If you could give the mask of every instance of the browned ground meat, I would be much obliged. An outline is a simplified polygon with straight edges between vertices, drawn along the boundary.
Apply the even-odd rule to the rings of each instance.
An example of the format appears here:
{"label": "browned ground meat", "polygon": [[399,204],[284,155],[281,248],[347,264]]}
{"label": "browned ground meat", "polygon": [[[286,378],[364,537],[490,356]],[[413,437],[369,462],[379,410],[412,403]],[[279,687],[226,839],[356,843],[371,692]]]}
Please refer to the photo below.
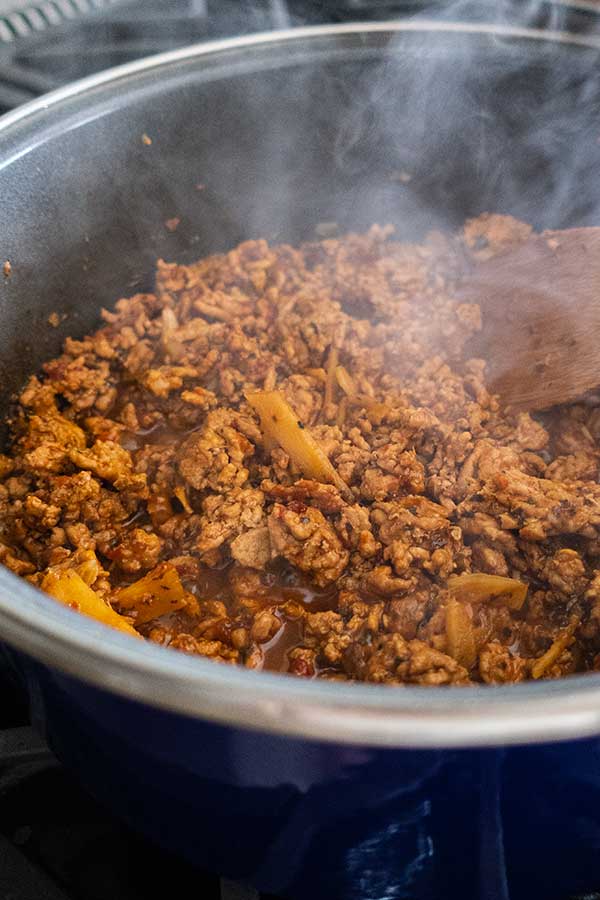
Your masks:
{"label": "browned ground meat", "polygon": [[[600,409],[584,403],[537,416],[509,414],[485,387],[485,361],[469,358],[468,341],[481,326],[480,306],[459,301],[461,273],[471,260],[485,259],[529,237],[530,227],[507,217],[488,215],[469,222],[456,238],[433,235],[422,246],[394,243],[387,228],[292,248],[254,241],[188,266],[159,262],[155,292],[120,300],[99,331],[81,340],[67,339],[63,354],[30,379],[15,405],[8,455],[0,456],[1,563],[44,588],[74,571],[99,602],[150,641],[225,662],[322,678],[401,684],[501,683],[600,668]],[[305,435],[311,436],[336,477],[300,461],[293,445],[267,430],[248,397],[258,391],[280,391]],[[489,596],[457,591],[455,577],[478,573],[528,584],[528,597],[515,603],[510,586]]]}

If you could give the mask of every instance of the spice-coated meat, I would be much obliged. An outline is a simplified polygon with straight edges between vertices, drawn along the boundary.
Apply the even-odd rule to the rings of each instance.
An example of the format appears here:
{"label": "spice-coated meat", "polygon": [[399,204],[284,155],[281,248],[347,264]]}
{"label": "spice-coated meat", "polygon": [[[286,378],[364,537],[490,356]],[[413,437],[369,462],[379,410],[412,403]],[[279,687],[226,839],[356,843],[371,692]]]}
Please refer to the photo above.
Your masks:
{"label": "spice-coated meat", "polygon": [[[28,380],[13,410],[8,451],[0,457],[0,562],[47,591],[74,572],[79,590],[90,591],[147,639],[184,652],[251,668],[272,668],[305,678],[433,685],[512,682],[600,669],[600,408],[592,399],[537,415],[513,414],[487,389],[485,360],[469,357],[470,342],[481,328],[481,307],[460,289],[474,265],[530,238],[532,227],[507,216],[487,214],[468,222],[458,236],[431,235],[419,245],[396,242],[389,227],[294,247],[257,240],[186,266],[159,261],[155,292],[119,300],[93,335],[65,341],[63,353]],[[277,398],[277,414],[268,419],[268,403],[256,414],[256,393]],[[528,596],[514,589],[515,581],[528,584]]]}

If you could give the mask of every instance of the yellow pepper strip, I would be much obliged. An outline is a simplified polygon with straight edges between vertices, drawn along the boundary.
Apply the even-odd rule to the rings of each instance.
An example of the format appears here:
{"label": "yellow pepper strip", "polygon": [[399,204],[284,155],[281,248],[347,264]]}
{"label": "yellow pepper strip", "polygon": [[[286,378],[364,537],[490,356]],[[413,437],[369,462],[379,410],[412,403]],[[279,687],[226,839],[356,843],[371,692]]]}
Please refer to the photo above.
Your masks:
{"label": "yellow pepper strip", "polygon": [[186,513],[191,514],[193,513],[193,510],[189,503],[185,489],[181,484],[175,487],[173,492],[175,497],[178,499]]}
{"label": "yellow pepper strip", "polygon": [[483,573],[472,573],[448,577],[447,587],[448,591],[459,599],[471,602],[476,602],[496,600],[514,610],[521,609],[527,595],[528,585],[515,579]]}
{"label": "yellow pepper strip", "polygon": [[476,663],[477,653],[473,627],[471,618],[465,606],[456,599],[450,599],[446,608],[446,625],[447,653],[468,670]]}
{"label": "yellow pepper strip", "polygon": [[324,384],[327,379],[327,375],[325,369],[321,367],[322,368],[308,368],[305,370],[305,374],[312,377],[316,380]]}
{"label": "yellow pepper strip", "polygon": [[352,398],[356,396],[357,394],[356,386],[353,379],[344,366],[338,365],[335,371],[336,379],[339,386],[346,395]]}
{"label": "yellow pepper strip", "polygon": [[187,594],[182,584],[177,571],[173,565],[164,562],[137,581],[116,592],[114,601],[120,610],[135,612],[136,625],[143,624],[168,613],[182,608],[187,605]]}
{"label": "yellow pepper strip", "polygon": [[307,429],[299,420],[281,392],[276,391],[266,392],[249,392],[245,398],[260,417],[262,429],[267,438],[276,441],[289,456],[291,460],[306,477],[324,483],[334,484],[345,499],[352,500],[352,493],[337,472],[328,458]]}
{"label": "yellow pepper strip", "polygon": [[573,634],[578,622],[574,621],[568,626],[551,645],[547,651],[533,663],[531,671],[532,678],[536,680],[544,676],[546,672],[559,658],[565,649],[567,649],[573,641]]}
{"label": "yellow pepper strip", "polygon": [[101,597],[90,588],[75,570],[67,570],[58,574],[48,573],[44,578],[41,585],[42,589],[57,600],[70,608],[75,610],[108,626],[139,638],[140,636],[126,619],[113,610]]}
{"label": "yellow pepper strip", "polygon": [[344,366],[338,365],[335,371],[336,381],[352,405],[364,407],[368,412],[370,421],[374,424],[380,424],[383,420],[391,411],[390,407],[386,404],[378,401],[374,398],[364,394],[360,394],[357,390],[355,381]]}
{"label": "yellow pepper strip", "polygon": [[343,396],[338,405],[338,409],[336,417],[336,423],[337,427],[342,428],[345,422],[347,413],[348,401],[347,397]]}
{"label": "yellow pepper strip", "polygon": [[326,375],[326,381],[324,395],[324,406],[326,410],[333,404],[336,384],[336,371],[338,367],[339,359],[339,348],[333,344],[328,357]]}

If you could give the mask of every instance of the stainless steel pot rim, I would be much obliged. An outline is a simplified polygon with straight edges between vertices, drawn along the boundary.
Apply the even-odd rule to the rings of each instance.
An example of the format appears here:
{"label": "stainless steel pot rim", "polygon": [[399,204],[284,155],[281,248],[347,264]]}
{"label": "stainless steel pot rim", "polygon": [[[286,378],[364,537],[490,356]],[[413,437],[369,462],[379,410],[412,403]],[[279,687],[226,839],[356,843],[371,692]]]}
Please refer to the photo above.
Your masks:
{"label": "stainless steel pot rim", "polygon": [[[592,674],[555,681],[497,687],[481,686],[458,689],[413,687],[407,688],[314,681],[221,665],[127,637],[62,607],[7,570],[0,568],[0,636],[8,643],[47,666],[108,691],[148,705],[197,718],[312,740],[386,747],[471,747],[554,741],[600,734],[600,679]],[[600,37],[500,26],[412,20],[406,22],[350,24],[293,29],[207,43],[159,55],[95,75],[44,96],[0,119],[0,170],[4,143],[16,128],[29,120],[34,128],[37,116],[93,89],[182,62],[231,51],[333,37],[391,35],[401,32],[442,32],[566,43],[600,50]]]}
{"label": "stainless steel pot rim", "polygon": [[[579,35],[566,32],[496,24],[446,22],[417,18],[406,21],[384,21],[311,26],[265,32],[201,43],[155,55],[133,62],[108,69],[43,95],[0,117],[0,138],[11,127],[66,100],[106,84],[114,83],[140,73],[148,73],[175,63],[205,58],[228,51],[274,46],[279,43],[299,43],[303,40],[341,36],[369,36],[419,32],[467,34],[569,44],[575,46],[600,49],[600,34]],[[561,6],[588,9],[588,4],[571,0],[557,0]]]}

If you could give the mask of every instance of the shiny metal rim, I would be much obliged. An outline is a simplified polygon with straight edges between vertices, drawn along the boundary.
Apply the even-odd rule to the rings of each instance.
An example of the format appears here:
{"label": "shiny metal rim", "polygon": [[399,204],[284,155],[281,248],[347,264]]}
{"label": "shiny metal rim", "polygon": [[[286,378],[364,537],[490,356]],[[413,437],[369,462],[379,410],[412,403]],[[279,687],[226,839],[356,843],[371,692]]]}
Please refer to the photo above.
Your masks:
{"label": "shiny metal rim", "polygon": [[[372,685],[314,682],[273,674],[251,672],[176,653],[157,646],[133,640],[63,608],[5,569],[0,572],[0,634],[5,641],[47,666],[124,697],[193,717],[291,736],[342,743],[394,747],[461,747],[563,740],[600,734],[600,680],[593,675],[573,677],[562,681],[498,687],[484,686],[460,689],[392,688]],[[16,127],[27,122],[35,128],[36,116],[101,86],[112,86],[135,75],[151,73],[174,63],[205,59],[225,52],[353,35],[366,38],[403,32],[441,32],[557,42],[600,50],[600,37],[497,26],[413,21],[323,26],[268,33],[214,42],[163,54],[98,74],[42,97],[4,116],[0,123],[0,152]],[[11,160],[0,161],[0,169]]]}
{"label": "shiny metal rim", "polygon": [[[303,40],[334,37],[386,34],[390,36],[397,33],[450,33],[512,38],[565,44],[596,49],[600,49],[600,35],[579,35],[561,31],[550,31],[503,25],[490,25],[454,22],[439,22],[420,19],[403,22],[373,22],[315,26],[268,32],[203,43],[159,54],[137,61],[103,71],[46,94],[0,117],[1,133],[13,124],[24,121],[42,110],[52,108],[63,101],[104,85],[121,81],[137,74],[148,73],[174,63],[195,59],[201,60],[229,51],[266,47],[270,45],[299,43]],[[566,6],[570,0],[560,0]]]}

